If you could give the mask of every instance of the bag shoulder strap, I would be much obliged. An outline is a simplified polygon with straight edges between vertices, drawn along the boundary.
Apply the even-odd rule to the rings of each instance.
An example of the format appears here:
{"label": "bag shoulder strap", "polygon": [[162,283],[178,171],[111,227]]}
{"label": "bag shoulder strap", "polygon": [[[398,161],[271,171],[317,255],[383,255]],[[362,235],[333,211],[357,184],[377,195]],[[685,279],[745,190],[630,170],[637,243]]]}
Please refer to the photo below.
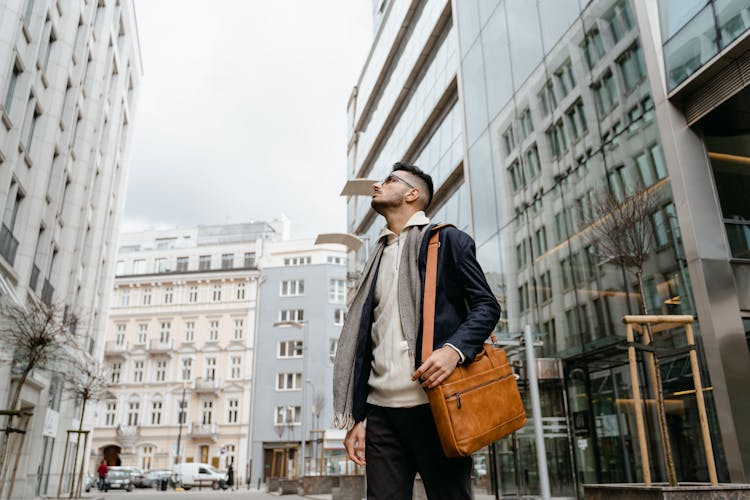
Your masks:
{"label": "bag shoulder strap", "polygon": [[439,234],[441,230],[447,227],[455,227],[451,224],[439,224],[432,227],[428,245],[423,304],[423,328],[421,358],[422,362],[428,358],[433,351],[436,290],[437,266],[439,242]]}

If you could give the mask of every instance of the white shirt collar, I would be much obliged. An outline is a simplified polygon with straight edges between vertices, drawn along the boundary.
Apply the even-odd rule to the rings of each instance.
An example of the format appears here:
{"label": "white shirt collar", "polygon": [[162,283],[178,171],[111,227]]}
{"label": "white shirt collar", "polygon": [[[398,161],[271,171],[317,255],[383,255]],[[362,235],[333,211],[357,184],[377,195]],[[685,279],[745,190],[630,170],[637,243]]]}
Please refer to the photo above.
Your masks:
{"label": "white shirt collar", "polygon": [[405,229],[412,226],[421,226],[426,225],[430,223],[430,219],[425,215],[424,211],[418,211],[412,215],[410,219],[408,220],[400,234],[401,235],[397,235],[386,226],[384,226],[379,235],[378,240],[386,236],[388,237],[388,242],[395,240],[398,237],[403,237],[406,233]]}

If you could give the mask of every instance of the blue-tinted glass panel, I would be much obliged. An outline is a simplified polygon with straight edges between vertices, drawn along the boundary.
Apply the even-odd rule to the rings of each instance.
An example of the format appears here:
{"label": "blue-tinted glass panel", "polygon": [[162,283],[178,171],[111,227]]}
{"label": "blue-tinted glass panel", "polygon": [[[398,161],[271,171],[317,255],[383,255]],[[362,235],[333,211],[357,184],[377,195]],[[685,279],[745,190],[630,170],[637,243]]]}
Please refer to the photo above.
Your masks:
{"label": "blue-tinted glass panel", "polygon": [[722,48],[727,46],[750,27],[750,3],[744,0],[715,0],[715,6],[716,16],[718,23]]}
{"label": "blue-tinted glass panel", "polygon": [[457,24],[459,29],[460,42],[462,55],[465,55],[472,46],[479,35],[480,30],[479,7],[479,0],[463,0],[455,3],[457,12],[456,13]]}
{"label": "blue-tinted glass panel", "polygon": [[497,8],[482,33],[482,41],[487,90],[487,99],[489,116],[493,118],[509,100],[514,92],[510,72],[510,54],[508,43],[506,23],[504,9]]}
{"label": "blue-tinted glass panel", "polygon": [[548,53],[554,46],[577,18],[580,12],[578,4],[578,0],[539,0],[539,4],[544,52]]}
{"label": "blue-tinted glass panel", "polygon": [[668,85],[670,91],[692,74],[707,61],[716,54],[718,50],[716,36],[716,30],[711,6],[709,5],[664,45],[664,53]]}
{"label": "blue-tinted glass panel", "polygon": [[543,56],[538,12],[536,2],[525,0],[506,0],[506,11],[509,34],[513,73],[514,88],[518,89],[531,73],[541,62]]}
{"label": "blue-tinted glass panel", "polygon": [[474,229],[474,236],[477,242],[483,242],[498,229],[494,190],[494,179],[489,135],[486,131],[469,151],[469,172],[470,180]]}
{"label": "blue-tinted glass panel", "polygon": [[684,26],[707,4],[708,0],[659,0],[658,3],[659,10],[660,26],[663,40],[667,40]]}
{"label": "blue-tinted glass panel", "polygon": [[487,103],[483,65],[482,50],[481,44],[475,44],[464,58],[462,64],[464,99],[464,104],[466,117],[467,137],[467,141],[470,146],[486,128],[488,123],[487,108]]}

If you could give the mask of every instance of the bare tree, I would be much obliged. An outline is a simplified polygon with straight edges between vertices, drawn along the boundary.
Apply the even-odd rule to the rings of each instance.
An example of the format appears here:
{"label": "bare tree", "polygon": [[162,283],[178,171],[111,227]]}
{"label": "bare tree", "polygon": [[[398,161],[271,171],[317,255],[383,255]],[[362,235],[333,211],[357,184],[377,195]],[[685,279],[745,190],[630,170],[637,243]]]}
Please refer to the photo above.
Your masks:
{"label": "bare tree", "polygon": [[[7,418],[0,453],[0,496],[1,498],[10,472],[11,433],[17,431],[21,433],[10,481],[8,499],[12,491],[15,475],[22,450],[25,429],[30,415],[24,416],[18,407],[22,390],[32,370],[53,370],[66,360],[77,344],[69,329],[74,325],[75,316],[63,314],[63,308],[57,305],[48,305],[31,298],[25,305],[14,303],[7,303],[0,305],[0,343],[10,358],[13,372],[18,374],[11,395],[10,404],[6,412]],[[13,428],[15,417],[18,421],[19,429]]]}
{"label": "bare tree", "polygon": [[76,453],[72,469],[73,473],[73,480],[71,485],[70,498],[81,496],[81,489],[85,465],[85,455],[81,458],[80,469],[78,473],[78,484],[75,478],[81,434],[85,434],[84,444],[83,448],[84,452],[88,449],[88,431],[83,430],[87,403],[101,400],[110,386],[110,381],[100,362],[96,361],[86,351],[79,351],[70,369],[65,372],[64,378],[67,383],[67,390],[71,396],[82,404],[82,408],[77,431]]}
{"label": "bare tree", "polygon": [[[651,217],[658,207],[658,200],[654,189],[637,188],[635,193],[621,201],[612,191],[601,192],[595,196],[592,205],[592,219],[586,222],[591,226],[590,238],[599,255],[609,262],[622,266],[636,278],[642,315],[649,315],[643,278],[644,268],[654,244],[654,230]],[[662,450],[669,484],[674,487],[677,483],[676,473],[667,424],[659,359],[653,351],[647,353],[650,374],[655,394],[660,432],[662,439]],[[653,346],[653,335],[649,324],[645,332],[648,343]]]}

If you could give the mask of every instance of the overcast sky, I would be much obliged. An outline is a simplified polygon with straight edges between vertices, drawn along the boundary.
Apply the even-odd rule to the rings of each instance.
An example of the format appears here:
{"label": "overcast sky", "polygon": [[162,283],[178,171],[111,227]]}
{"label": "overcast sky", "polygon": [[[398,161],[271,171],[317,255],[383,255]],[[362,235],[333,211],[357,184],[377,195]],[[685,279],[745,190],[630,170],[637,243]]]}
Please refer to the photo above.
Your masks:
{"label": "overcast sky", "polygon": [[322,232],[345,231],[345,200],[338,195],[346,179],[346,103],[367,55],[372,38],[371,0],[135,0],[144,70],[136,114],[123,231],[163,227],[188,227],[200,224],[217,224],[276,219],[283,213],[291,219],[292,237],[310,237]]}

